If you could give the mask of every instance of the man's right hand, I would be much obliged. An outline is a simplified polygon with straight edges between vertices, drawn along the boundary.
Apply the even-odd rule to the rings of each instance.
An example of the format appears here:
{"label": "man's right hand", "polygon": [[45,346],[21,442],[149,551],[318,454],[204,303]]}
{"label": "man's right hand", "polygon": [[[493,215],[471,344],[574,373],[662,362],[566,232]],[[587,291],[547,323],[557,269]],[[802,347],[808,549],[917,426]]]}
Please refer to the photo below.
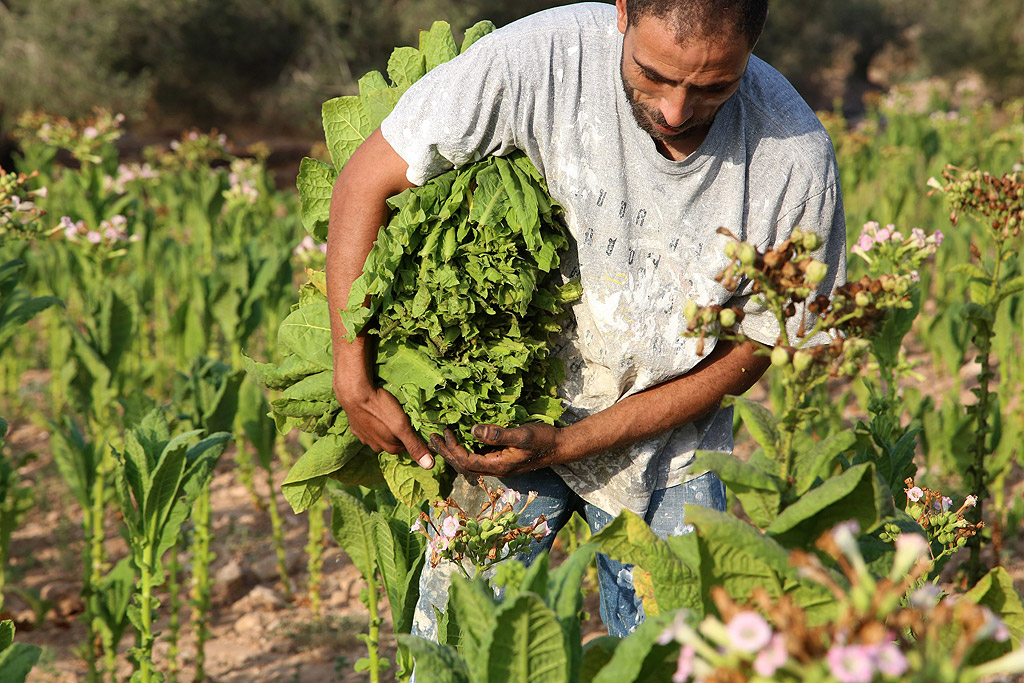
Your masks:
{"label": "man's right hand", "polygon": [[426,444],[416,433],[397,399],[385,389],[366,385],[355,389],[340,386],[335,383],[335,394],[348,418],[350,431],[362,442],[374,450],[396,454],[406,451],[423,469],[432,469],[434,462]]}

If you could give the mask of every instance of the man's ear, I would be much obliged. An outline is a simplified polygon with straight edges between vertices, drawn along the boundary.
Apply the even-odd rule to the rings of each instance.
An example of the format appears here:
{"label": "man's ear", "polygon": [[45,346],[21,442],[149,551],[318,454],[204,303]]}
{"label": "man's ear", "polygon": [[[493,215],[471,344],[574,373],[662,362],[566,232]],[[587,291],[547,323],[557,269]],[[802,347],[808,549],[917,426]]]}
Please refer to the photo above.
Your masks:
{"label": "man's ear", "polygon": [[625,34],[628,23],[626,4],[627,0],[616,0],[617,20],[617,25],[619,32]]}

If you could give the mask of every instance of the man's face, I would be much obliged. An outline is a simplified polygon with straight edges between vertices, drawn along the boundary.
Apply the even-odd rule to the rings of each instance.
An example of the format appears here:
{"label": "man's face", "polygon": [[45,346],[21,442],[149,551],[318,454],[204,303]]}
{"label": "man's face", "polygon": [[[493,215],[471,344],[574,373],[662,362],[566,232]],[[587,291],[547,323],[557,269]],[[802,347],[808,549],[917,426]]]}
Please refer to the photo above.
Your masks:
{"label": "man's face", "polygon": [[718,110],[738,88],[750,55],[746,41],[731,31],[720,37],[694,39],[680,45],[671,21],[647,15],[627,26],[624,0],[617,0],[619,30],[624,33],[621,76],[626,95],[639,126],[655,140],[670,148],[677,147],[689,150],[695,148],[706,135]]}

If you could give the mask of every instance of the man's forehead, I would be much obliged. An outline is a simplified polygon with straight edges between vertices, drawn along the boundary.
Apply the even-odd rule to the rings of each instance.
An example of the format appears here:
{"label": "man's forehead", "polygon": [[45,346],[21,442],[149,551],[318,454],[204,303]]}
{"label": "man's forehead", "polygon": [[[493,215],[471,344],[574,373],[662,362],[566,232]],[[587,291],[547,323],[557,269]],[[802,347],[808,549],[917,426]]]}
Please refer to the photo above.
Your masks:
{"label": "man's forehead", "polygon": [[644,71],[652,72],[668,80],[682,80],[695,72],[705,72],[715,80],[729,80],[730,76],[739,77],[745,69],[749,55],[745,40],[737,36],[730,39],[722,35],[693,37],[681,42],[677,33],[671,25],[654,17],[645,17],[640,21],[628,27],[624,49],[628,50],[627,60],[631,60]]}

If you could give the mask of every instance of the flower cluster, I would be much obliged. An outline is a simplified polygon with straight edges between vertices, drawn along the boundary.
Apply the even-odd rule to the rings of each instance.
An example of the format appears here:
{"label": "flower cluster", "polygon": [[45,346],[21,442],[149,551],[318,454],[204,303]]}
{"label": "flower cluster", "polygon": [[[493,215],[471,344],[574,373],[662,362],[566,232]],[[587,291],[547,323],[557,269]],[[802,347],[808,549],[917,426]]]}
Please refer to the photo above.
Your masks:
{"label": "flower cluster", "polygon": [[63,233],[64,238],[71,242],[82,242],[102,248],[116,250],[110,256],[123,254],[123,248],[126,243],[140,241],[141,235],[128,233],[128,219],[124,216],[119,214],[101,222],[98,228],[90,228],[83,220],[73,221],[69,216],[63,216],[57,230]]}
{"label": "flower cluster", "polygon": [[[973,495],[967,495],[958,509],[953,510],[953,500],[940,492],[915,485],[913,478],[907,478],[905,491],[907,498],[906,512],[924,529],[931,544],[939,546],[940,554],[932,553],[932,558],[936,561],[942,556],[947,555],[966,544],[967,539],[979,532],[984,526],[984,522],[970,523],[965,518],[965,512],[977,505],[978,499]],[[889,542],[897,540],[903,535],[895,524],[886,524],[880,538]]]}
{"label": "flower cluster", "polygon": [[[709,616],[695,626],[685,610],[677,614],[673,624],[662,633],[659,643],[679,642],[681,646],[673,682],[744,683],[751,681],[794,682],[812,680],[834,683],[870,683],[895,680],[954,681],[969,669],[969,655],[983,642],[1005,643],[1010,636],[1007,625],[987,607],[951,595],[940,600],[932,584],[914,590],[917,581],[931,565],[924,539],[912,534],[898,542],[894,565],[888,577],[878,580],[871,577],[856,540],[856,524],[842,523],[819,540],[818,548],[837,561],[850,587],[841,586],[835,573],[825,568],[818,556],[794,550],[791,557],[805,576],[831,590],[837,604],[835,619],[811,618],[789,593],[773,597],[764,586],[755,589],[748,604],[737,604],[722,587],[712,588],[712,598],[721,617]],[[988,671],[1009,672],[1019,664],[1008,658],[984,665]],[[939,642],[940,634],[951,649],[930,647],[926,644]]]}
{"label": "flower cluster", "polygon": [[16,173],[8,173],[0,166],[0,239],[10,236],[28,237],[36,234],[40,224],[39,219],[44,213],[34,201],[38,199],[45,199],[48,190],[44,187],[34,190],[27,189],[30,180],[38,176],[37,171],[30,174]]}
{"label": "flower cluster", "polygon": [[103,191],[119,194],[124,194],[129,186],[138,181],[154,180],[159,178],[159,174],[150,163],[136,163],[126,164],[122,163],[118,165],[116,176],[105,176],[103,180]]}
{"label": "flower cluster", "polygon": [[262,167],[259,163],[248,159],[236,159],[231,162],[228,178],[229,188],[223,192],[226,202],[224,210],[227,211],[230,206],[240,204],[255,204],[261,194],[257,186],[261,183]]}
{"label": "flower cluster", "polygon": [[929,186],[945,193],[950,209],[950,221],[955,226],[960,216],[966,213],[975,215],[988,224],[996,237],[1003,240],[1018,236],[1024,223],[1024,172],[1018,170],[999,176],[976,170],[965,171],[948,165],[942,174],[945,184],[935,179],[929,179]]}
{"label": "flower cluster", "polygon": [[536,496],[536,492],[530,492],[525,502],[521,501],[521,494],[513,490],[488,489],[481,478],[480,483],[489,497],[476,516],[469,514],[451,498],[433,503],[438,512],[435,518],[423,512],[409,531],[428,536],[431,552],[431,566],[435,567],[442,561],[451,562],[470,579],[465,564],[470,564],[477,573],[525,551],[533,539],[540,540],[551,533],[544,516],[540,516],[527,525],[520,525],[519,517]]}
{"label": "flower cluster", "polygon": [[156,147],[148,148],[144,151],[147,161],[157,168],[168,170],[195,170],[209,167],[212,162],[231,158],[227,137],[213,129],[209,134],[193,129],[183,132],[178,140],[171,141],[167,150]]}
{"label": "flower cluster", "polygon": [[[787,240],[762,254],[752,245],[735,239],[726,245],[726,254],[732,261],[716,278],[729,292],[736,292],[742,280],[750,281],[752,293],[760,295],[768,309],[774,313],[779,323],[780,336],[772,353],[772,365],[779,367],[791,366],[800,374],[814,374],[824,368],[831,375],[851,375],[858,371],[860,362],[871,347],[865,339],[890,309],[912,307],[909,294],[913,284],[911,277],[886,274],[874,279],[867,277],[837,287],[831,296],[819,295],[811,299],[811,294],[826,278],[827,266],[810,255],[822,245],[818,234],[795,229]],[[701,307],[691,300],[685,305],[684,313],[688,321],[686,336],[699,337],[697,352],[702,354],[705,336],[741,341],[748,339],[734,327],[743,320],[743,310],[715,305]],[[800,315],[797,340],[789,340],[788,321]],[[832,343],[810,345],[806,342],[820,334],[825,333]],[[732,236],[726,229],[719,229],[720,233]]]}
{"label": "flower cluster", "polygon": [[871,221],[864,224],[862,231],[855,245],[851,248],[851,252],[864,260],[871,269],[872,273],[890,273],[898,275],[909,275],[913,281],[919,280],[918,271],[920,267],[928,258],[932,257],[943,242],[943,233],[938,230],[929,235],[919,228],[912,228],[909,236],[905,236],[891,223],[882,228],[877,221]]}
{"label": "flower cluster", "polygon": [[327,248],[326,242],[318,245],[311,235],[306,235],[294,249],[292,253],[305,263],[313,260],[318,256],[326,254]]}
{"label": "flower cluster", "polygon": [[68,150],[76,160],[82,163],[97,164],[103,162],[105,149],[112,148],[113,143],[123,135],[122,125],[125,120],[124,114],[116,114],[100,108],[95,108],[92,116],[76,121],[60,116],[54,116],[41,111],[35,112],[27,112],[19,117],[14,135],[25,144],[36,144],[48,147]]}

